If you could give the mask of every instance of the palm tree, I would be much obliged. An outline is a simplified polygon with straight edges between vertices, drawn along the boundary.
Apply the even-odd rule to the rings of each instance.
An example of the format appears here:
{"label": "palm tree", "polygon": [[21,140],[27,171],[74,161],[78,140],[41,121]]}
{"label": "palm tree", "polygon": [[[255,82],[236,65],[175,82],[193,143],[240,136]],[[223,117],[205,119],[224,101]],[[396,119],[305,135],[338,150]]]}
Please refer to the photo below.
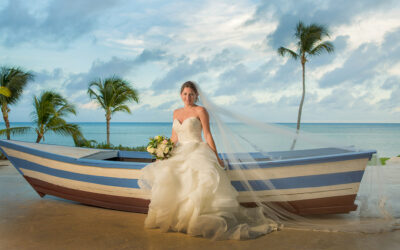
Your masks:
{"label": "palm tree", "polygon": [[[329,38],[329,34],[327,28],[324,26],[316,24],[311,24],[307,26],[300,21],[297,25],[295,34],[296,40],[296,52],[290,49],[283,47],[281,47],[277,50],[279,55],[283,56],[287,55],[291,58],[295,60],[299,59],[302,67],[302,85],[303,89],[301,101],[299,106],[297,122],[296,134],[298,134],[300,129],[300,123],[301,119],[302,111],[305,95],[305,65],[310,57],[319,55],[324,52],[330,53],[334,52],[334,47],[332,43],[328,41],[323,41],[323,39],[327,37]],[[295,146],[296,142],[296,138],[295,138],[291,147],[291,150],[293,150]]]}
{"label": "palm tree", "polygon": [[6,127],[6,131],[7,139],[10,140],[10,125],[8,117],[8,114],[10,111],[9,105],[15,104],[18,100],[22,93],[24,88],[28,82],[28,81],[33,80],[33,74],[29,72],[25,72],[21,69],[17,67],[15,68],[2,67],[0,70],[0,87],[6,88],[10,92],[10,96],[0,95],[0,101],[1,109]]}
{"label": "palm tree", "polygon": [[38,143],[43,139],[46,132],[51,131],[65,136],[69,135],[73,136],[82,136],[79,126],[75,124],[71,124],[67,122],[62,118],[70,114],[76,115],[75,107],[59,94],[55,92],[51,91],[43,91],[39,97],[34,96],[33,104],[34,106],[34,110],[31,115],[36,127],[34,128],[37,134],[36,144]]}
{"label": "palm tree", "polygon": [[132,113],[126,103],[132,101],[139,103],[139,98],[138,91],[131,87],[129,83],[122,79],[114,76],[103,80],[100,79],[96,81],[91,82],[87,92],[90,98],[94,100],[104,109],[105,113],[106,120],[107,126],[107,144],[110,144],[110,122],[112,114],[120,111],[123,112]]}

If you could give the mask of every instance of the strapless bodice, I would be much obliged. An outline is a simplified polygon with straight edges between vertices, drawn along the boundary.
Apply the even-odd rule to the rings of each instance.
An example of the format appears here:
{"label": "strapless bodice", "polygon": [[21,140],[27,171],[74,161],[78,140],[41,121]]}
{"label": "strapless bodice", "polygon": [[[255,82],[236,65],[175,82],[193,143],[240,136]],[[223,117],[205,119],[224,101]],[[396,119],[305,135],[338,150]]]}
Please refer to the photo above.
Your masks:
{"label": "strapless bodice", "polygon": [[178,138],[179,143],[192,142],[190,141],[198,142],[202,141],[202,137],[201,132],[202,132],[202,128],[200,120],[196,117],[190,117],[186,119],[185,119],[181,124],[177,118],[173,122],[173,128],[177,134]]}

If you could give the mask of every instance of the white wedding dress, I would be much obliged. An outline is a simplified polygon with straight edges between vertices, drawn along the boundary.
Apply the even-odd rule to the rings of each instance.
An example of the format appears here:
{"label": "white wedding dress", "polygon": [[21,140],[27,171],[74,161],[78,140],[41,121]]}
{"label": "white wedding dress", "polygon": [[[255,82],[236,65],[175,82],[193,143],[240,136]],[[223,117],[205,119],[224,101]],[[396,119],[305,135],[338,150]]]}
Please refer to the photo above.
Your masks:
{"label": "white wedding dress", "polygon": [[145,224],[145,228],[159,228],[163,231],[179,231],[195,236],[201,236],[216,239],[244,239],[255,238],[278,229],[279,225],[274,221],[264,216],[261,208],[245,208],[239,205],[237,198],[238,194],[225,172],[220,166],[214,153],[207,143],[202,140],[202,128],[200,120],[195,117],[190,117],[180,123],[176,118],[173,123],[173,128],[178,136],[178,142],[172,153],[172,158],[152,163],[143,168],[139,186],[144,190],[151,193],[151,201]]}

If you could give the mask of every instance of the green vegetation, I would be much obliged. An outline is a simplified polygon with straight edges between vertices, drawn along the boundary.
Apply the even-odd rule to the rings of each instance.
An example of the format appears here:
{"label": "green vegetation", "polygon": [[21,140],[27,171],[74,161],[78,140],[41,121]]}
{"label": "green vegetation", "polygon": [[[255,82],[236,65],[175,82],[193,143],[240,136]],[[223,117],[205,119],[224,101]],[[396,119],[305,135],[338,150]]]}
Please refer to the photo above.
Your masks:
{"label": "green vegetation", "polygon": [[[302,112],[302,108],[304,103],[305,95],[305,65],[310,57],[319,55],[324,52],[332,53],[334,51],[334,47],[332,43],[328,41],[323,41],[324,37],[329,37],[329,34],[327,28],[321,25],[315,24],[305,25],[300,21],[297,25],[295,34],[296,40],[296,52],[290,49],[284,47],[280,47],[277,51],[279,55],[283,56],[287,55],[291,58],[295,60],[299,59],[302,67],[302,85],[303,89],[301,101],[299,106],[297,122],[297,127],[296,132],[298,135],[300,128],[300,124]],[[295,138],[290,150],[294,149],[296,142]]]}
{"label": "green vegetation", "polygon": [[[371,159],[371,160],[368,161],[368,165],[378,165],[377,156],[374,154]],[[380,157],[379,160],[379,164],[382,165],[386,165],[386,161],[390,159],[392,157]],[[400,154],[396,156],[396,157],[400,157]]]}
{"label": "green vegetation", "polygon": [[89,84],[89,87],[87,92],[90,98],[94,100],[103,108],[105,112],[107,131],[107,144],[111,145],[110,142],[110,122],[112,114],[120,111],[130,113],[132,112],[126,104],[132,101],[139,103],[139,98],[138,91],[131,87],[129,83],[120,78],[116,77],[112,77],[110,78],[106,78],[104,81],[100,79],[98,81],[94,81]]}
{"label": "green vegetation", "polygon": [[113,144],[99,143],[101,144],[97,144],[94,148],[105,149],[110,149],[126,151],[146,151],[146,146],[130,147],[122,146],[121,144],[117,146],[111,145]]}
{"label": "green vegetation", "polygon": [[[390,157],[384,157],[380,158],[380,161],[381,165],[386,165],[386,161],[390,159]],[[400,154],[396,156],[396,157],[400,157]]]}
{"label": "green vegetation", "polygon": [[386,161],[390,159],[389,157],[381,157],[383,158],[379,158],[381,165],[386,165]]}
{"label": "green vegetation", "polygon": [[73,136],[74,143],[76,147],[96,148],[101,149],[110,149],[128,151],[146,151],[146,146],[130,147],[122,146],[121,144],[117,146],[111,145],[113,144],[101,143],[96,142],[98,141],[92,140],[88,140],[86,139],[82,136]]}
{"label": "green vegetation", "polygon": [[6,134],[8,140],[10,140],[10,133],[23,133],[29,128],[22,128],[12,131],[8,117],[8,113],[11,111],[9,106],[17,103],[19,99],[23,92],[24,88],[31,79],[32,81],[34,77],[32,73],[23,71],[23,70],[17,67],[11,67],[13,68],[5,67],[0,68],[0,86],[2,89],[2,93],[0,96],[0,101],[1,109],[6,128],[6,129],[2,131]]}
{"label": "green vegetation", "polygon": [[51,131],[57,134],[65,135],[69,135],[77,137],[83,137],[77,124],[68,123],[62,118],[70,114],[76,115],[76,111],[74,105],[70,104],[67,100],[57,93],[52,91],[43,91],[39,97],[34,96],[34,110],[32,113],[33,121],[36,125],[35,129],[37,136],[36,143],[38,143],[43,139],[46,132]]}
{"label": "green vegetation", "polygon": [[81,137],[73,137],[76,148],[77,147],[95,148],[102,149],[110,149],[128,151],[146,151],[146,146],[130,147],[122,146],[121,144],[117,146],[111,145],[113,144],[102,143],[98,143],[94,140],[86,140],[85,138]]}

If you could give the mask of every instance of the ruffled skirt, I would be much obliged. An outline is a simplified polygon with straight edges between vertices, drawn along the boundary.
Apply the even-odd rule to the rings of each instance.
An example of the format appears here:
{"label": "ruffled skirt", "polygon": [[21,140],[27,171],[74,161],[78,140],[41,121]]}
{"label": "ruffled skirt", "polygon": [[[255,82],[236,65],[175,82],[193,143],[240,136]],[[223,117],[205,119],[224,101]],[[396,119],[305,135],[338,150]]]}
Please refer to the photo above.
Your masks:
{"label": "ruffled skirt", "polygon": [[216,239],[248,239],[257,237],[278,229],[278,223],[264,216],[261,208],[245,208],[239,205],[237,198],[239,194],[231,184],[229,179],[225,172],[220,166],[214,153],[206,142],[187,142],[178,144],[174,149],[172,157],[166,160],[157,161],[148,165],[142,169],[142,175],[138,185],[144,190],[151,193],[151,201],[145,224],[145,228],[160,228],[163,232],[172,231],[183,232],[193,236],[201,236]]}

